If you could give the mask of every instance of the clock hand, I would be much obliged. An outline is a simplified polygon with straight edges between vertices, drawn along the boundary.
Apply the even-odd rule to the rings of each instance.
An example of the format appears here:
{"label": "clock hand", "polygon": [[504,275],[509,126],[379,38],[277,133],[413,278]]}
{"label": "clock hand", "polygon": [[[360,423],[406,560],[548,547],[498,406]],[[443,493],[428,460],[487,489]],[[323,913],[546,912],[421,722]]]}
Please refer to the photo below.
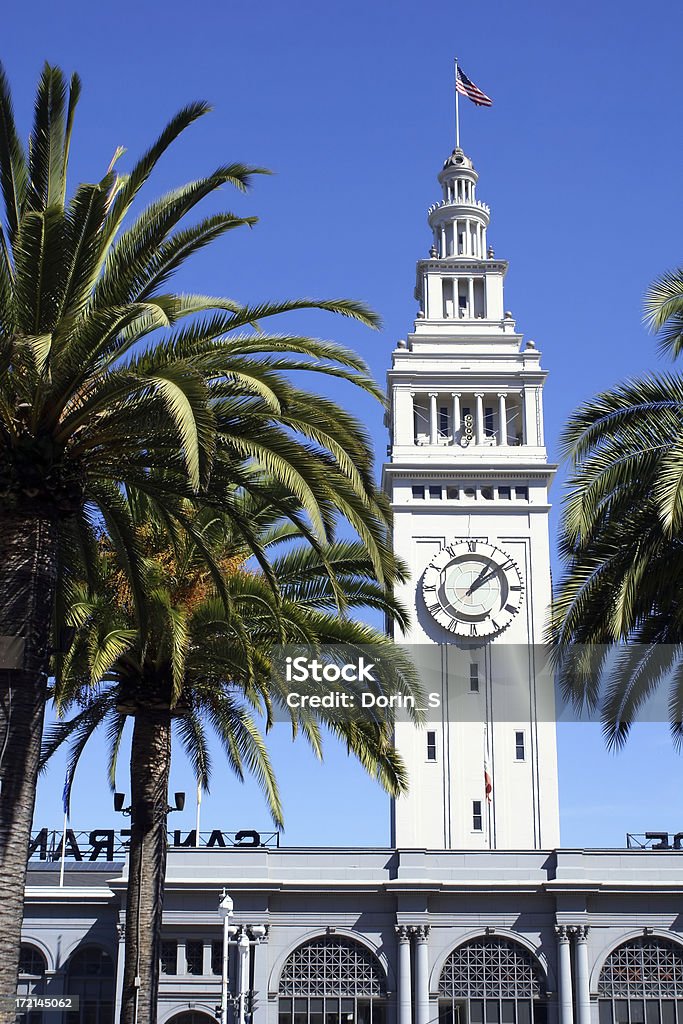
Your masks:
{"label": "clock hand", "polygon": [[486,582],[496,576],[500,571],[504,571],[508,568],[512,567],[513,563],[512,560],[509,560],[501,566],[497,566],[482,578],[481,574],[474,582],[469,589],[467,593],[470,594],[475,590],[482,586]]}
{"label": "clock hand", "polygon": [[466,596],[470,595],[477,586],[482,577],[487,571],[489,567],[485,564],[479,575],[475,580],[470,586],[466,592]]}

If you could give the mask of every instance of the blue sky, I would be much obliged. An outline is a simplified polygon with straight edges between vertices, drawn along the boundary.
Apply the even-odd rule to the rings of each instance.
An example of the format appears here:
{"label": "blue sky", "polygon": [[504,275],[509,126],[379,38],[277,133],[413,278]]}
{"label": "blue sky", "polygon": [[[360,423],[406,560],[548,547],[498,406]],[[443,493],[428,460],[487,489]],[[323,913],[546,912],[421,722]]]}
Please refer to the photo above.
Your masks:
{"label": "blue sky", "polygon": [[[80,73],[84,83],[71,165],[77,179],[99,178],[118,144],[136,156],[175,110],[190,99],[207,98],[215,108],[164,161],[147,197],[236,158],[274,169],[247,197],[225,194],[220,205],[261,218],[255,229],[234,234],[197,258],[181,280],[182,288],[228,294],[242,300],[306,295],[362,297],[384,316],[381,334],[317,314],[295,318],[299,328],[343,341],[361,351],[381,380],[395,342],[409,331],[414,315],[414,263],[430,246],[425,210],[439,195],[435,176],[453,144],[452,58],[456,52],[466,73],[496,101],[490,111],[462,103],[462,142],[480,172],[479,196],[492,206],[491,240],[498,256],[511,259],[505,299],[525,335],[536,340],[551,375],[546,390],[546,429],[552,452],[564,419],[577,403],[599,389],[658,365],[655,344],[640,325],[643,290],[656,275],[679,264],[682,232],[679,74],[683,11],[674,1],[551,4],[528,0],[482,4],[388,2],[193,3],[37,3],[29,11],[14,3],[4,14],[0,53],[14,87],[18,117],[27,126],[36,78],[44,58]],[[622,844],[625,831],[681,827],[680,758],[672,753],[665,732],[648,727],[618,756],[604,754],[598,729],[567,725],[559,732],[565,845]],[[274,738],[287,815],[287,842],[383,843],[389,835],[386,799],[333,749],[325,770],[316,769],[306,752]],[[255,791],[221,775],[203,809],[205,823],[229,828],[266,825],[268,816]],[[74,826],[112,822],[100,755],[92,753],[74,801]],[[59,767],[40,789],[37,821],[58,824],[61,781]],[[379,406],[343,394],[370,427],[380,458],[386,443]],[[179,758],[173,783],[189,789]]]}

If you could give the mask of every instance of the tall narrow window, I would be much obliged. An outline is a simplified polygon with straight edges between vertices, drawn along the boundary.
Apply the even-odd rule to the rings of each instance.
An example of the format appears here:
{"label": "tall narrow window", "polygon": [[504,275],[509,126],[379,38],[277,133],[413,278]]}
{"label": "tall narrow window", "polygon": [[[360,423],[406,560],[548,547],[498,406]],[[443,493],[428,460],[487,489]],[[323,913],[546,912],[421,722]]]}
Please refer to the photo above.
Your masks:
{"label": "tall narrow window", "polygon": [[479,664],[474,663],[469,666],[469,686],[470,692],[479,692]]}
{"label": "tall narrow window", "polygon": [[441,406],[439,409],[439,415],[438,428],[440,437],[445,438],[448,436],[449,430],[449,423],[448,406]]}
{"label": "tall narrow window", "polygon": [[203,942],[200,940],[187,940],[185,944],[186,964],[186,970],[188,975],[203,975]]}
{"label": "tall narrow window", "polygon": [[483,831],[482,802],[477,800],[472,802],[472,825],[473,831]]}
{"label": "tall narrow window", "polygon": [[436,731],[427,731],[426,737],[427,739],[427,761],[437,761],[436,736]]}
{"label": "tall narrow window", "polygon": [[173,940],[164,940],[161,944],[161,973],[165,975],[177,975],[177,941]]}
{"label": "tall narrow window", "polygon": [[219,940],[214,940],[211,944],[211,973],[214,975],[218,975],[222,974],[223,942]]}
{"label": "tall narrow window", "polygon": [[491,437],[495,436],[494,423],[494,412],[493,407],[485,407],[485,415],[484,420],[485,434],[487,437]]}
{"label": "tall narrow window", "polygon": [[525,735],[523,731],[515,731],[515,760],[520,761],[525,761]]}

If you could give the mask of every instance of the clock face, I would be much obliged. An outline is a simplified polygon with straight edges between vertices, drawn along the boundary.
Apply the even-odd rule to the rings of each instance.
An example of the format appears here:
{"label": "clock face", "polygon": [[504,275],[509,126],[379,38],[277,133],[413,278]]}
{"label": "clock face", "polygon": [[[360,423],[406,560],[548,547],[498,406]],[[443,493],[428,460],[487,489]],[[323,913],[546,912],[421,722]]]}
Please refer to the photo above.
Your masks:
{"label": "clock face", "polygon": [[480,541],[468,540],[455,542],[441,550],[425,571],[422,588],[426,607],[436,621],[456,635],[471,638],[492,636],[504,630],[510,623],[521,607],[523,588],[521,573],[515,561],[499,547]]}

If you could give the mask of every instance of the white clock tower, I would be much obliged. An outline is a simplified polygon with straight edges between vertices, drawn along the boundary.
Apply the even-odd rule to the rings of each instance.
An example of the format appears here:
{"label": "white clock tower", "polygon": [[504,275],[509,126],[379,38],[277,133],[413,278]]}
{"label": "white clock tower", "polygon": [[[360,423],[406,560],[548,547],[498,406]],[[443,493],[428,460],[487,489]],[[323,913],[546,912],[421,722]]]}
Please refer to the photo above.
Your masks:
{"label": "white clock tower", "polygon": [[490,208],[476,197],[477,174],[470,159],[457,147],[438,174],[443,198],[428,210],[433,242],[428,259],[418,261],[416,291],[419,308],[413,334],[397,345],[388,377],[390,442],[383,480],[394,511],[394,548],[409,566],[410,579],[396,594],[414,611],[411,635],[425,688],[439,700],[424,730],[399,722],[395,739],[410,773],[410,792],[392,805],[393,844],[402,847],[477,849],[548,849],[560,844],[553,686],[548,672],[542,670],[541,645],[551,597],[548,527],[548,488],[554,469],[548,462],[543,435],[542,390],[545,378],[535,344],[523,341],[504,305],[503,286],[507,265],[486,245]]}

